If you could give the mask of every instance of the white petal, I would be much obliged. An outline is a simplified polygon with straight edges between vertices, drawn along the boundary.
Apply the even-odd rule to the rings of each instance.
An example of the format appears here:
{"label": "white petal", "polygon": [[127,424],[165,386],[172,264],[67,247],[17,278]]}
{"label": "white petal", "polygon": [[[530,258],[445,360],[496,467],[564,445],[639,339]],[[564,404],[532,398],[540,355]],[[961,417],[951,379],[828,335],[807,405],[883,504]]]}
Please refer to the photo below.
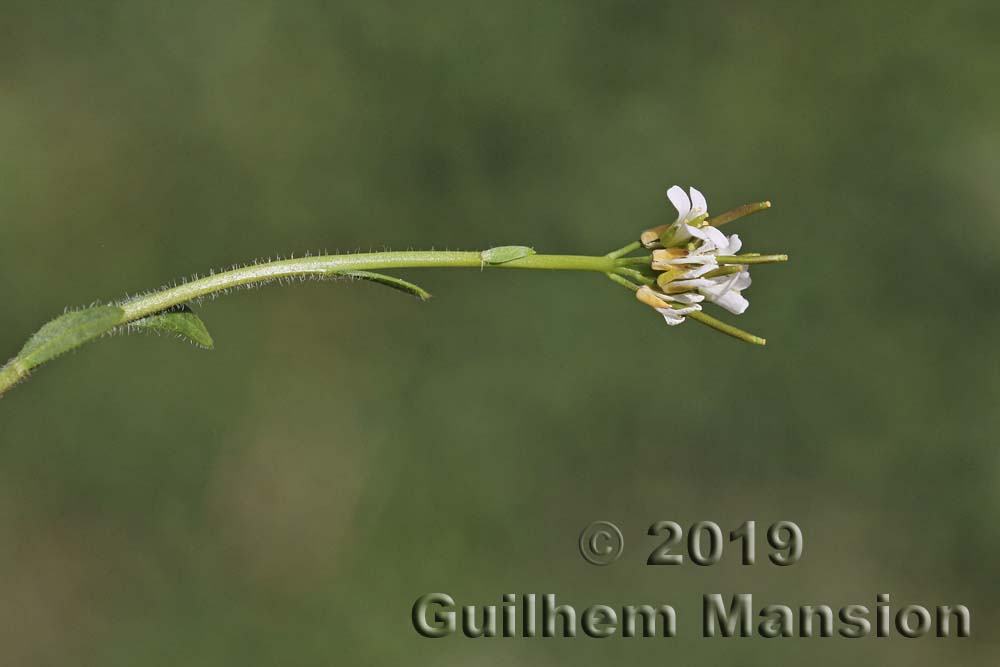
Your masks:
{"label": "white petal", "polygon": [[663,317],[668,326],[675,326],[684,322],[685,321],[685,317],[673,309],[669,308],[665,308],[661,309],[656,309]]}
{"label": "white petal", "polygon": [[744,268],[741,272],[723,276],[718,276],[710,279],[714,284],[706,289],[709,292],[718,295],[730,290],[739,291],[747,289],[752,283],[751,277],[748,269]]}
{"label": "white petal", "polygon": [[737,281],[740,277],[741,273],[719,276],[712,278],[703,280],[712,284],[700,286],[700,291],[711,299],[720,297],[727,292],[734,289]]}
{"label": "white petal", "polygon": [[711,300],[716,304],[733,314],[739,315],[746,311],[749,305],[748,300],[735,290],[725,292],[721,297]]}
{"label": "white petal", "polygon": [[723,233],[713,226],[707,226],[700,229],[715,246],[718,249],[727,248],[729,243],[728,239]]}
{"label": "white petal", "polygon": [[[707,244],[711,244],[711,242],[707,235],[702,229],[688,225],[685,225],[689,234],[694,237],[697,238]],[[706,248],[709,250],[714,250],[714,243],[711,248]],[[703,248],[700,248],[698,250],[702,252]]]}
{"label": "white petal", "polygon": [[708,212],[708,206],[705,196],[700,191],[693,187],[690,187],[690,197],[692,206],[691,217],[693,218]]}
{"label": "white petal", "polygon": [[704,245],[697,249],[698,252],[705,253],[720,254],[718,250],[720,244],[725,246],[727,242],[725,235],[718,231],[716,228],[709,226],[698,228],[688,225],[686,226],[691,235],[701,240]]}
{"label": "white petal", "polygon": [[698,289],[707,299],[734,314],[742,314],[748,307],[748,301],[740,294],[740,290],[744,289],[750,285],[750,278],[748,270],[734,275],[716,278],[712,286],[702,287]]}
{"label": "white petal", "polygon": [[688,279],[699,278],[707,273],[716,269],[717,265],[714,263],[706,263],[690,270],[681,275],[681,279]]}
{"label": "white petal", "polygon": [[693,254],[691,255],[675,258],[669,260],[661,263],[673,266],[679,266],[693,264],[710,264],[717,265],[717,261],[715,257],[711,255],[701,255]]}
{"label": "white petal", "polygon": [[702,309],[698,304],[679,309],[667,308],[658,308],[656,309],[663,317],[668,326],[675,326],[685,321],[685,315]]}
{"label": "white petal", "polygon": [[728,246],[725,251],[725,253],[719,253],[722,254],[728,254],[733,255],[739,252],[742,247],[742,242],[740,238],[737,234],[734,234],[729,237],[728,242]]}
{"label": "white petal", "polygon": [[736,279],[732,288],[737,291],[741,291],[746,289],[751,286],[752,282],[749,270],[745,270],[738,274]]}
{"label": "white petal", "polygon": [[679,223],[675,228],[675,233],[673,234],[672,241],[675,246],[681,244],[685,243],[692,238],[692,232],[695,228],[683,223]]}
{"label": "white petal", "polygon": [[703,260],[707,260],[716,261],[714,254],[716,251],[714,244],[707,240],[703,240],[703,242],[696,247],[694,251],[689,251],[688,257],[696,257]]}
{"label": "white petal", "polygon": [[668,189],[667,194],[668,198],[676,209],[678,213],[677,222],[686,222],[691,210],[691,203],[687,195],[681,187],[675,185]]}
{"label": "white petal", "polygon": [[675,295],[670,295],[670,301],[688,304],[696,304],[702,302],[705,298],[703,295],[696,292],[686,292]]}
{"label": "white petal", "polygon": [[691,279],[676,280],[670,283],[671,287],[692,288],[710,288],[714,287],[716,283],[711,279],[699,278]]}

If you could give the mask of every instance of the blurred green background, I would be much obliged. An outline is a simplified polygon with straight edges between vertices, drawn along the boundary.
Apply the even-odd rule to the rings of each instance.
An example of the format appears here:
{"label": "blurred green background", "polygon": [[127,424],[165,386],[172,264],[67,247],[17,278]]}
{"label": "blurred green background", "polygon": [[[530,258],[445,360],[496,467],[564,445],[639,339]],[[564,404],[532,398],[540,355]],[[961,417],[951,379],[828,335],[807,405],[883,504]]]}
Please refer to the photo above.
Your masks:
{"label": "blurred green background", "polygon": [[[7,665],[592,665],[657,660],[693,664],[995,664],[1000,503],[997,258],[1000,160],[1000,7],[995,3],[364,2],[16,2],[0,1],[0,354],[14,354],[29,334],[61,309],[150,289],[173,279],[259,257],[314,251],[531,245],[543,252],[602,254],[674,215],[663,193],[673,182],[702,188],[716,212],[752,200],[771,198],[776,208],[738,225],[749,250],[789,252],[791,264],[757,269],[743,326],[770,338],[767,349],[751,348],[691,322],[674,329],[599,275],[423,270],[405,273],[438,296],[427,305],[376,286],[316,283],[237,294],[199,308],[218,344],[210,354],[162,337],[132,337],[100,342],[61,359],[0,401],[0,663]],[[497,603],[502,592],[553,593],[573,604],[672,603],[680,615],[680,637],[670,640],[426,640],[409,625],[413,600],[431,591],[449,592],[463,604]],[[895,603],[964,603],[973,610],[973,638],[965,640],[701,639],[701,594],[755,592],[755,603],[868,604],[887,591]],[[732,549],[718,567],[647,568],[649,523],[717,520],[727,531],[745,520],[795,520],[805,532],[806,555],[792,568],[740,567]],[[614,519],[626,533],[626,555],[608,569],[589,566],[577,554],[577,534],[594,519]]]}

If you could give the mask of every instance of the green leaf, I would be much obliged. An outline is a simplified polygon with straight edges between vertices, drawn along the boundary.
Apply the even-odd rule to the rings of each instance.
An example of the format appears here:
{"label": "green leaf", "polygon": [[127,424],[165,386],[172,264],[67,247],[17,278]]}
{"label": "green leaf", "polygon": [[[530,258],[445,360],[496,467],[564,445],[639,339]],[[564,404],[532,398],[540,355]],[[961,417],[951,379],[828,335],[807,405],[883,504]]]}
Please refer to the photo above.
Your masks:
{"label": "green leaf", "polygon": [[431,298],[430,293],[416,285],[393,276],[367,271],[342,271],[337,274],[346,276],[358,279],[367,280],[395,289],[399,290],[426,301]]}
{"label": "green leaf", "polygon": [[130,325],[130,329],[172,334],[183,338],[196,345],[205,349],[214,349],[214,342],[201,318],[185,305],[161,312],[136,321]]}
{"label": "green leaf", "polygon": [[492,265],[499,265],[531,255],[535,254],[534,249],[524,246],[501,246],[485,250],[480,253],[483,262]]}
{"label": "green leaf", "polygon": [[120,307],[112,305],[104,305],[69,312],[49,322],[30,338],[18,355],[18,360],[27,369],[34,368],[114,329],[123,320],[124,312]]}

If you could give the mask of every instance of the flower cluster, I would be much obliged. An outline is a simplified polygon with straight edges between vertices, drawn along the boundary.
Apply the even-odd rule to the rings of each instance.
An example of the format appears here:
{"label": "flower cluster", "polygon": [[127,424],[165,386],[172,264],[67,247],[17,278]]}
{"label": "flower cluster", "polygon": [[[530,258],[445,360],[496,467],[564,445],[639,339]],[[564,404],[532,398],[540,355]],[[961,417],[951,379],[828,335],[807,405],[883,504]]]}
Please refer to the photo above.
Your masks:
{"label": "flower cluster", "polygon": [[[788,258],[783,255],[740,254],[742,242],[738,234],[726,235],[717,228],[735,219],[769,207],[769,202],[750,204],[710,219],[705,195],[692,186],[688,192],[676,185],[667,190],[667,196],[677,211],[677,219],[672,223],[646,231],[641,237],[641,244],[652,251],[649,267],[655,280],[648,280],[636,289],[636,297],[662,315],[667,324],[673,326],[684,322],[687,316],[697,316],[705,302],[712,303],[735,315],[744,314],[750,303],[741,293],[751,285],[749,264],[784,261]],[[708,317],[700,316],[703,321]]]}

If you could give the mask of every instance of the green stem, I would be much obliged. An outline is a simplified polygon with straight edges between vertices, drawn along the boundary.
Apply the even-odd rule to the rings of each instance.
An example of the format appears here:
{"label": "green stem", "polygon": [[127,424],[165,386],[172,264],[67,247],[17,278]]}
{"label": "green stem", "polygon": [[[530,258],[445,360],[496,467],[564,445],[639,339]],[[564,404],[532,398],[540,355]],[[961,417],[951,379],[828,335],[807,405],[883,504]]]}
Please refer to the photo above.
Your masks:
{"label": "green stem", "polygon": [[[454,251],[403,251],[319,256],[262,263],[218,273],[173,287],[134,298],[118,304],[123,314],[116,326],[121,326],[177,306],[220,292],[239,287],[264,284],[282,279],[301,277],[334,277],[349,271],[434,267],[450,267],[588,271],[608,274],[616,270],[615,256],[548,255],[532,254],[499,263],[486,262],[483,253]],[[33,366],[19,355],[0,368],[0,396],[20,381],[27,378]]]}
{"label": "green stem", "polygon": [[735,264],[746,265],[757,264],[778,263],[788,261],[788,256],[783,254],[767,255],[754,254],[752,255],[746,255],[726,256],[720,255],[716,257],[717,261],[721,264]]}
{"label": "green stem", "polygon": [[635,241],[623,247],[613,251],[607,254],[606,257],[618,259],[618,258],[629,254],[642,246],[641,242]]}
{"label": "green stem", "polygon": [[627,257],[617,259],[617,264],[620,266],[638,266],[649,265],[652,260],[652,255],[643,255],[645,256]]}
{"label": "green stem", "polygon": [[607,273],[606,276],[614,282],[623,286],[634,292],[638,290],[639,286],[633,283],[624,277],[613,273]]}
{"label": "green stem", "polygon": [[648,285],[652,285],[656,284],[655,279],[643,275],[640,271],[626,267],[618,267],[615,272],[617,274],[637,283]]}
{"label": "green stem", "polygon": [[309,276],[333,276],[344,271],[436,267],[458,267],[592,271],[604,273],[614,270],[614,260],[606,257],[565,255],[547,255],[533,254],[500,264],[486,264],[480,252],[444,251],[402,251],[340,255],[330,255],[278,261],[254,265],[219,273],[168,289],[139,297],[122,304],[126,317],[124,324],[169,308],[231,288],[269,282],[280,279]]}
{"label": "green stem", "polygon": [[742,266],[723,266],[707,273],[702,277],[707,279],[740,273],[745,270]]}
{"label": "green stem", "polygon": [[756,336],[736,327],[725,323],[701,311],[697,311],[687,314],[688,317],[728,335],[748,343],[759,345],[766,345],[766,339]]}

